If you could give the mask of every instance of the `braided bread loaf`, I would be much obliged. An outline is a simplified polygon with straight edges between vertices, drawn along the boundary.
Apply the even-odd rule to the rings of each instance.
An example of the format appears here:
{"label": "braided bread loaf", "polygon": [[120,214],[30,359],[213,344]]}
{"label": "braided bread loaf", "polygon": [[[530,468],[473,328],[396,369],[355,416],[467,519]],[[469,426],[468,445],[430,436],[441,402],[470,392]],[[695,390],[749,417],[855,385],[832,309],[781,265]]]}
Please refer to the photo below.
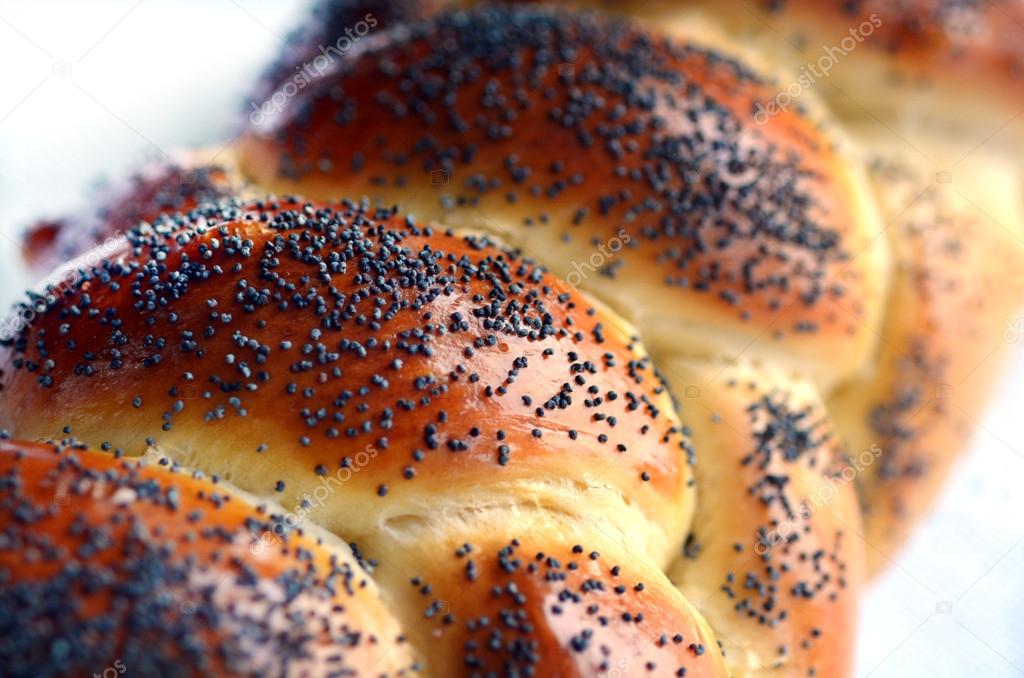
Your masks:
{"label": "braided bread loaf", "polygon": [[[40,270],[77,255],[21,306],[22,327],[0,342],[0,429],[21,440],[1,448],[0,514],[9,540],[0,553],[0,605],[25,626],[0,652],[13,674],[93,671],[129,657],[147,674],[318,675],[850,675],[860,591],[925,511],[970,429],[968,412],[990,389],[998,361],[987,357],[1024,292],[1013,279],[1023,257],[1016,236],[979,217],[972,200],[939,184],[917,195],[926,167],[873,141],[853,122],[840,126],[813,100],[760,121],[757,105],[775,96],[779,82],[726,51],[731,38],[694,18],[672,22],[671,38],[605,15],[531,6],[440,11],[441,2],[409,2],[373,18],[383,24],[298,88],[291,63],[313,59],[324,28],[299,32],[259,90],[270,102],[230,151],[147,170],[95,212],[33,231],[28,254]],[[983,207],[1014,226],[1024,222],[1012,169]],[[353,26],[368,12],[363,2],[340,2],[320,10],[320,26]],[[29,596],[71,607],[20,608]],[[43,660],[50,637],[65,650]]]}

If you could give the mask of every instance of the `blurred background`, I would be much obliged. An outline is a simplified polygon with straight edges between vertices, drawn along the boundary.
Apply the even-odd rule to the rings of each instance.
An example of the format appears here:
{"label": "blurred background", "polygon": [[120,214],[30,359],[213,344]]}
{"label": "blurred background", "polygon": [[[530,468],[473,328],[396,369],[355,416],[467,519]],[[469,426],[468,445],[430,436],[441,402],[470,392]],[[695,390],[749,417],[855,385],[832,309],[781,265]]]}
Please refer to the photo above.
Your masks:
{"label": "blurred background", "polygon": [[[262,68],[275,57],[288,30],[300,20],[309,3],[293,0],[97,0],[67,2],[0,0],[0,219],[0,307],[5,312],[25,288],[33,284],[21,266],[18,240],[25,226],[38,217],[59,215],[82,203],[103,181],[182,147],[221,146],[231,140],[250,109],[245,97]],[[932,517],[866,597],[860,631],[857,676],[1024,676],[1024,493],[1017,485],[1024,476],[1024,352],[1024,324],[1009,322],[1000,351],[1011,354],[1010,366],[968,454],[961,460]]]}

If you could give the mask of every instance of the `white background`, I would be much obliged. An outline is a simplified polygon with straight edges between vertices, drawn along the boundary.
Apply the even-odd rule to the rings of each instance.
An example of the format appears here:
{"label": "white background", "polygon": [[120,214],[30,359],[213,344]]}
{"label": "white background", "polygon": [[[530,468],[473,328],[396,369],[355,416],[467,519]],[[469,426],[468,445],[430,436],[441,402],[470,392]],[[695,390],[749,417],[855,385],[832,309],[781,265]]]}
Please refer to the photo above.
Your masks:
{"label": "white background", "polygon": [[[31,218],[58,213],[86,197],[95,181],[177,148],[224,143],[243,120],[249,105],[244,97],[261,68],[274,57],[288,28],[300,18],[305,3],[256,0],[146,0],[53,2],[0,0],[0,301],[5,309],[28,282],[19,266],[18,235]],[[935,514],[866,598],[859,640],[858,676],[1024,676],[1024,494],[1019,487],[1024,474],[1024,383],[1024,361],[1017,345],[1009,344],[999,349],[1012,365],[969,454],[957,468]]]}

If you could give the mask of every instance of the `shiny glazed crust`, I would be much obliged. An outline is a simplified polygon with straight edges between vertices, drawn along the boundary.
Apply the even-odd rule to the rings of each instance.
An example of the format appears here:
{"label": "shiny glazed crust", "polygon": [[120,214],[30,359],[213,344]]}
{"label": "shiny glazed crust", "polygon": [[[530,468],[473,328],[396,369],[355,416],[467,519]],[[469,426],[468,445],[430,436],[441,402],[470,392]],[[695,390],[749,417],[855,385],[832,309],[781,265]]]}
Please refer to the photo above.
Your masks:
{"label": "shiny glazed crust", "polygon": [[269,676],[345,674],[373,665],[383,676],[411,675],[419,669],[372,580],[344,547],[331,547],[293,530],[279,514],[256,508],[214,483],[80,448],[0,441],[0,576],[0,609],[5,620],[13,620],[0,647],[0,657],[7,675],[83,675],[108,669],[145,675],[195,675]]}
{"label": "shiny glazed crust", "polygon": [[[381,34],[296,95],[285,110],[267,119],[240,142],[239,166],[257,185],[324,198],[365,194],[430,221],[490,231],[534,254],[553,272],[601,297],[640,327],[651,346],[687,344],[690,350],[733,357],[748,348],[786,363],[812,369],[821,385],[830,385],[856,368],[873,348],[873,337],[864,327],[877,323],[884,295],[886,252],[878,248],[854,259],[882,229],[862,172],[833,146],[834,141],[803,116],[791,111],[758,125],[754,104],[775,94],[774,84],[729,55],[690,43],[674,43],[638,30],[629,23],[542,8],[492,9],[442,15],[424,25]],[[844,313],[832,299],[846,300]]]}
{"label": "shiny glazed crust", "polygon": [[[858,600],[866,578],[890,560],[928,506],[971,430],[970,421],[999,367],[987,352],[1024,293],[1011,279],[1023,260],[1017,239],[985,222],[953,190],[917,193],[930,171],[844,133],[814,97],[764,120],[758,111],[781,87],[769,59],[753,70],[735,24],[710,31],[687,10],[700,3],[614,5],[659,23],[657,32],[622,19],[549,7],[490,7],[438,13],[443,2],[401,2],[377,12],[378,28],[326,65],[279,108],[262,112],[216,170],[198,158],[186,166],[205,177],[199,190],[180,190],[182,168],[161,169],[114,197],[83,226],[35,232],[31,253],[39,267],[79,254],[18,308],[19,330],[0,339],[0,429],[25,440],[73,440],[126,459],[144,458],[211,474],[232,506],[279,517],[259,529],[254,554],[277,553],[282,523],[319,536],[318,548],[366,579],[366,599],[328,616],[395,640],[396,654],[339,653],[358,673],[420,671],[428,675],[529,675],[844,676],[852,673]],[[255,91],[268,98],[338,27],[375,11],[363,2],[323,3]],[[896,15],[886,14],[893,64],[939,58],[941,43],[930,30],[900,37]],[[1,454],[40,456],[43,469],[99,465],[97,453],[11,444]],[[1019,189],[1006,183],[982,204],[1006,223],[1020,222]],[[785,20],[842,23],[831,11],[795,2],[773,6]],[[110,458],[108,467],[169,482],[184,477]],[[237,672],[200,652],[214,674]],[[183,618],[188,634],[210,632]]]}

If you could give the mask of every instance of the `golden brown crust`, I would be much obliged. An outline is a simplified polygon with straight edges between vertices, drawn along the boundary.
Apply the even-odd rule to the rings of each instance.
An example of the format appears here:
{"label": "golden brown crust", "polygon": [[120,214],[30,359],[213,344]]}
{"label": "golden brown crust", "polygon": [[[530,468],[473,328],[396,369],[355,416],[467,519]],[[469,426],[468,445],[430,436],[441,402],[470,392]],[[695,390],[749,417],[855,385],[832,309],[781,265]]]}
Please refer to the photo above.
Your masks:
{"label": "golden brown crust", "polygon": [[[365,572],[347,554],[326,548],[307,536],[277,529],[280,517],[258,510],[213,483],[85,450],[15,442],[0,442],[0,609],[5,620],[14,620],[0,646],[0,661],[9,675],[83,675],[113,667],[120,673],[144,675],[321,675],[346,671],[406,675],[414,668],[408,646],[398,637],[398,628]],[[278,534],[273,548],[253,549],[264,531]]]}
{"label": "golden brown crust", "polygon": [[[492,230],[537,256],[556,273],[600,296],[636,322],[650,342],[682,337],[695,353],[737,354],[745,349],[809,366],[825,384],[853,370],[872,348],[872,339],[860,321],[875,322],[884,288],[884,253],[850,260],[880,229],[862,178],[809,120],[792,110],[757,124],[754,103],[774,95],[777,87],[735,59],[694,45],[671,43],[618,21],[550,9],[493,7],[462,13],[443,13],[424,25],[385,33],[290,99],[286,107],[239,142],[241,170],[259,185],[321,197],[365,194],[400,205],[420,219]],[[853,318],[827,302],[840,296],[854,312]]]}
{"label": "golden brown crust", "polygon": [[527,524],[528,537],[508,539],[491,533],[470,539],[453,538],[421,552],[402,573],[387,572],[390,559],[385,558],[378,576],[392,590],[404,591],[411,600],[398,610],[406,616],[411,638],[432,650],[429,666],[434,675],[552,675],[580,678],[593,675],[696,676],[723,678],[727,675],[716,640],[700,614],[675,590],[662,572],[633,557],[620,558],[599,547],[564,542],[566,533],[552,532],[543,537]]}
{"label": "golden brown crust", "polygon": [[722,642],[731,674],[737,676],[852,676],[859,601],[863,578],[863,549],[855,478],[858,470],[876,459],[844,459],[825,408],[810,384],[777,371],[744,364],[729,366],[675,360],[664,365],[675,390],[687,394],[682,418],[702,447],[694,469],[700,503],[681,558],[669,570],[670,577],[705,616]]}
{"label": "golden brown crust", "polygon": [[[687,675],[725,676],[712,632],[658,570],[679,547],[693,503],[687,445],[665,387],[625,325],[530,262],[483,240],[433,232],[387,211],[371,214],[350,203],[334,209],[288,199],[279,202],[210,206],[130,232],[127,243],[57,296],[51,294],[30,325],[3,348],[3,425],[28,438],[69,435],[132,455],[150,448],[226,478],[249,492],[275,494],[290,508],[290,522],[313,521],[360,545],[380,566],[389,598],[436,676],[457,674],[488,610],[499,620],[506,601],[495,600],[488,583],[519,587],[523,619],[508,647],[470,658],[496,670],[539,665],[559,667],[568,675],[590,675],[605,662],[688,670]],[[545,564],[546,572],[506,572],[499,550],[508,543],[506,522],[529,544],[556,544],[570,534],[584,536],[594,549],[628,555],[629,595],[615,591],[609,564]],[[413,576],[432,583],[446,600],[454,599],[461,570],[444,557],[466,542],[480,545],[479,581],[452,610],[452,629],[440,647],[401,584]],[[618,616],[607,626],[591,606]],[[556,599],[582,595],[587,607]],[[679,633],[689,642],[662,641]],[[636,588],[648,576],[651,590]]]}
{"label": "golden brown crust", "polygon": [[[121,454],[165,456],[286,504],[282,515],[269,517],[216,495],[219,512],[185,567],[275,577],[300,560],[315,597],[329,547],[284,535],[296,524],[314,523],[353,543],[355,558],[382,586],[388,613],[364,579],[360,605],[312,607],[316,630],[296,641],[316,648],[300,667],[320,672],[335,622],[376,631],[333,659],[363,670],[383,651],[390,670],[414,669],[393,614],[434,675],[523,674],[848,675],[851,670],[866,535],[871,568],[887,557],[930,502],[963,440],[997,363],[985,351],[1023,290],[1003,283],[1024,260],[955,201],[929,199],[887,237],[859,162],[797,108],[759,116],[781,86],[735,60],[729,40],[707,35],[680,10],[673,42],[618,20],[551,9],[494,7],[441,14],[419,25],[398,25],[403,18],[432,15],[441,1],[395,3],[373,19],[384,24],[257,120],[241,141],[240,168],[262,190],[299,191],[320,199],[365,195],[401,207],[408,217],[362,205],[225,199],[240,183],[232,172],[214,168],[183,188],[178,166],[148,173],[88,220],[36,230],[28,239],[35,266],[47,266],[107,238],[107,244],[61,270],[60,280],[22,306],[15,335],[0,337],[0,427],[32,439],[72,436]],[[824,35],[862,14],[885,13],[874,37],[893,51],[878,62],[931,75],[948,50],[997,72],[998,34],[971,47],[943,27],[914,23],[951,3],[819,3],[771,3],[789,27],[813,26]],[[275,668],[291,651],[235,642],[235,629],[186,626],[231,655],[195,654],[214,673]],[[321,4],[326,20],[299,34],[259,92],[281,87],[337,26],[360,18],[363,2]],[[165,473],[82,452],[56,456],[78,484],[111,483],[166,482]],[[879,167],[873,187],[890,220],[905,204],[904,175]],[[634,321],[673,381],[686,428],[630,323],[576,288],[578,285]],[[123,504],[114,488],[74,508],[97,524]],[[59,586],[56,570],[29,571],[19,560],[16,575],[34,585]],[[191,527],[146,510],[146,525],[176,537]],[[549,265],[566,283],[502,244],[466,232],[491,232]],[[145,660],[170,668],[185,650],[167,643]],[[42,533],[67,531],[71,514],[43,516]],[[847,457],[817,394],[826,392]],[[224,600],[243,601],[247,590],[232,580]],[[676,4],[644,3],[641,13],[673,12]],[[41,448],[17,447],[36,468]],[[898,255],[890,291],[889,247]],[[179,589],[187,599],[205,574]],[[960,18],[983,12],[967,2]]]}
{"label": "golden brown crust", "polygon": [[531,495],[556,506],[566,502],[566,489],[603,484],[620,507],[606,515],[613,527],[661,563],[678,543],[693,505],[685,441],[666,389],[628,327],[529,262],[482,240],[433,232],[389,212],[371,214],[352,204],[335,209],[286,200],[196,209],[186,229],[178,216],[129,233],[128,242],[76,281],[23,308],[36,318],[3,348],[0,364],[1,427],[30,440],[60,437],[65,430],[84,441],[139,455],[152,446],[194,468],[217,473],[248,491],[275,495],[289,506],[299,506],[305,494],[329,487],[333,511],[320,506],[311,516],[353,540],[376,529],[378,523],[410,510],[422,511],[424,498],[442,495],[454,504],[482,499],[481,486],[529,488]]}

